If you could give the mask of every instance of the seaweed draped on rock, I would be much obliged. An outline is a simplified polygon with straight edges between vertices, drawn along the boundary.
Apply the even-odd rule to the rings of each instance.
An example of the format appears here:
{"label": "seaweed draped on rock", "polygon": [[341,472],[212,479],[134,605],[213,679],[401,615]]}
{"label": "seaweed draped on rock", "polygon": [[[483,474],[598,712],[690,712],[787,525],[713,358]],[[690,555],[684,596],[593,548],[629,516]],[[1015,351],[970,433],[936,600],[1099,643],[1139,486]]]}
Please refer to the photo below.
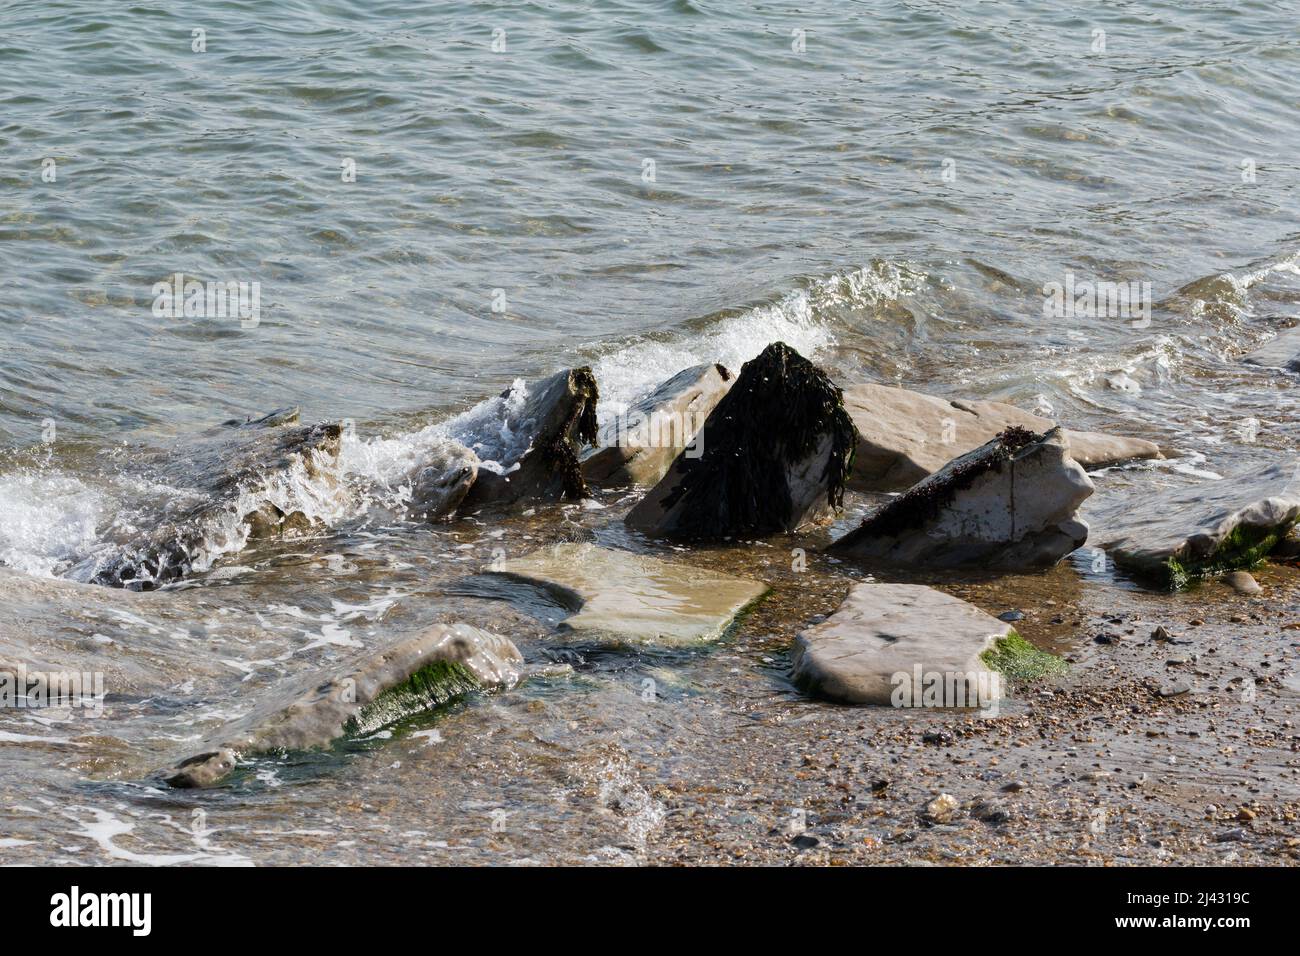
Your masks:
{"label": "seaweed draped on rock", "polygon": [[832,543],[829,550],[852,558],[912,567],[954,567],[970,565],[1001,569],[1050,566],[1085,542],[1089,527],[1075,516],[1079,506],[1095,489],[1085,472],[1069,455],[1068,441],[1058,427],[1041,436],[1013,426],[980,448],[959,457],[867,517],[858,528]]}
{"label": "seaweed draped on rock", "polygon": [[738,378],[705,421],[702,429],[703,453],[698,457],[679,455],[667,473],[628,514],[625,522],[632,528],[663,537],[715,539],[733,535],[763,535],[792,530],[842,504],[844,486],[851,467],[857,434],[843,403],[841,391],[817,367],[784,343],[776,342],[743,366]]}
{"label": "seaweed draped on rock", "polygon": [[590,496],[578,459],[578,443],[589,445],[596,443],[598,387],[591,369],[585,366],[559,372],[527,387],[516,384],[501,394],[505,417],[493,433],[469,445],[481,460],[476,477],[462,503],[462,509],[489,504],[507,504],[526,498],[550,499],[562,497],[576,499]]}

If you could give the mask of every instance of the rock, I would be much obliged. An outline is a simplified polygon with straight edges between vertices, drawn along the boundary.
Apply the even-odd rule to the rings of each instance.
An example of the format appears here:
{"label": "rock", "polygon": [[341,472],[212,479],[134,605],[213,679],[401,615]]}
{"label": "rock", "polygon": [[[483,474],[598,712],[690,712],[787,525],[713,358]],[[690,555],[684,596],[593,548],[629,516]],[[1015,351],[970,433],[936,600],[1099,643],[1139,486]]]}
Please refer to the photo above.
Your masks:
{"label": "rock", "polygon": [[1214,835],[1214,840],[1217,843],[1234,842],[1240,842],[1246,840],[1248,836],[1248,830],[1239,827],[1220,832]]}
{"label": "rock", "polygon": [[[855,584],[841,606],[822,623],[801,631],[794,644],[792,679],[803,691],[838,703],[907,706],[979,706],[1001,699],[1002,681],[980,657],[1013,632],[1011,626],[954,597],[921,585],[895,584]],[[940,674],[937,689],[926,675]],[[962,675],[946,682],[947,675]]]}
{"label": "rock", "polygon": [[1070,458],[1068,443],[1059,428],[1040,436],[1013,427],[979,448],[956,459],[865,518],[859,527],[831,544],[828,550],[837,555],[899,567],[950,567],[973,565],[991,569],[1015,569],[1050,566],[1085,542],[1089,527],[1076,517],[1077,508],[1095,489],[1083,469]]}
{"label": "rock", "polygon": [[418,469],[412,479],[412,487],[409,509],[413,517],[433,522],[447,517],[459,507],[477,478],[480,461],[475,453],[458,442],[449,441]]}
{"label": "rock", "polygon": [[1300,519],[1300,491],[1291,469],[1279,466],[1241,470],[1220,480],[1169,494],[1148,494],[1136,501],[1126,501],[1100,520],[1106,524],[1101,546],[1107,550],[1117,565],[1138,577],[1172,589],[1181,589],[1199,577],[1252,567],[1264,558]]}
{"label": "rock", "polygon": [[481,461],[476,479],[462,502],[462,510],[489,504],[507,504],[524,499],[579,499],[590,495],[578,460],[578,443],[593,444],[597,438],[596,409],[599,389],[589,366],[558,372],[530,386],[517,382],[500,395],[501,422],[493,422],[489,431],[455,436],[472,449]]}
{"label": "rock", "polygon": [[798,849],[802,850],[812,848],[818,846],[820,841],[817,837],[810,834],[799,834],[790,839],[790,843]]}
{"label": "rock", "polygon": [[1190,685],[1184,682],[1170,684],[1161,686],[1157,691],[1157,696],[1164,698],[1169,698],[1184,695],[1191,691]]}
{"label": "rock", "polygon": [[990,798],[981,798],[973,803],[970,811],[973,818],[991,825],[998,825],[1010,821],[1012,817],[1011,811],[1000,801]]}
{"label": "rock", "polygon": [[952,822],[956,815],[960,806],[955,797],[946,793],[942,793],[924,805],[922,816],[928,821],[937,824],[944,824]]}
{"label": "rock", "polygon": [[1010,610],[998,615],[999,620],[1009,623],[1013,623],[1023,619],[1025,615],[1021,610]]}
{"label": "rock", "polygon": [[297,425],[298,409],[282,409],[255,420],[229,422],[159,453],[141,449],[131,455],[132,465],[146,480],[184,492],[176,500],[197,502],[163,515],[141,538],[123,545],[116,553],[75,570],[72,575],[95,584],[148,591],[185,577],[212,547],[213,537],[243,541],[310,527],[312,522],[303,511],[292,507],[305,480],[316,479],[337,460],[343,430],[339,424]]}
{"label": "rock", "polygon": [[[1037,433],[1048,432],[1056,423],[1002,402],[949,400],[899,388],[873,384],[851,386],[844,391],[844,403],[858,430],[857,452],[848,487],[860,491],[897,491],[906,489],[943,467],[951,460],[982,446],[1012,425]],[[1159,447],[1153,442],[1089,432],[1070,431],[1066,433],[1072,457],[1086,469],[1104,468],[1130,460],[1162,458]]]}
{"label": "rock", "polygon": [[1293,372],[1300,372],[1300,325],[1289,329],[1281,331],[1278,335],[1250,353],[1242,360],[1247,363],[1264,367],[1275,368]]}
{"label": "rock", "polygon": [[370,734],[382,727],[475,690],[514,686],[523,674],[523,660],[514,644],[506,638],[461,623],[433,628],[335,668],[328,674],[313,673],[298,681],[284,693],[221,730],[199,754],[181,761],[163,776],[169,786],[181,788],[204,787],[220,782],[234,769],[239,757],[253,754],[323,748],[345,736]]}
{"label": "rock", "polygon": [[734,381],[733,374],[722,365],[707,363],[685,369],[666,381],[600,430],[595,447],[584,452],[581,469],[587,481],[598,487],[655,484],[662,478],[680,452],[697,459],[703,454],[703,440],[695,440],[704,422]]}
{"label": "rock", "polygon": [[705,421],[702,431],[703,453],[698,459],[679,454],[667,473],[625,517],[629,527],[652,535],[681,538],[712,539],[741,535],[757,536],[793,530],[841,506],[844,486],[851,464],[856,436],[839,390],[818,368],[780,341],[769,346],[757,357],[744,365],[736,381]]}
{"label": "rock", "polygon": [[1223,581],[1240,594],[1256,594],[1261,593],[1263,589],[1252,575],[1245,571],[1233,571],[1224,576]]}
{"label": "rock", "polygon": [[579,639],[605,645],[659,644],[672,646],[703,643],[719,638],[739,613],[769,590],[764,584],[688,565],[584,543],[554,545],[515,559],[508,559],[492,570],[542,588],[573,613],[563,621],[563,630]]}

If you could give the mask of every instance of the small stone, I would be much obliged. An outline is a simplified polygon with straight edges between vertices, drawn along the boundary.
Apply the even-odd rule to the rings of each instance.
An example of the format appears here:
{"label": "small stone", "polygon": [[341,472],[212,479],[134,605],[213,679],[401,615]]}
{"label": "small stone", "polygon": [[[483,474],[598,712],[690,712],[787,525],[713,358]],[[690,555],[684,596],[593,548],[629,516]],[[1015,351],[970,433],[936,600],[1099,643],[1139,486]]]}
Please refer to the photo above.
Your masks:
{"label": "small stone", "polygon": [[1234,590],[1242,594],[1256,594],[1261,593],[1263,589],[1251,574],[1245,571],[1234,571],[1224,576],[1223,581]]}
{"label": "small stone", "polygon": [[800,834],[791,838],[790,843],[800,850],[809,849],[818,846],[820,842],[818,838],[810,834]]}
{"label": "small stone", "polygon": [[1238,811],[1237,819],[1242,822],[1249,822],[1256,819],[1256,813],[1249,808],[1243,807]]}
{"label": "small stone", "polygon": [[1120,640],[1119,636],[1108,633],[1103,633],[1094,637],[1094,642],[1100,645],[1118,644]]}
{"label": "small stone", "polygon": [[1001,791],[1015,793],[1022,792],[1028,788],[1028,784],[1024,781],[1017,780],[1006,783],[1001,789]]}
{"label": "small stone", "polygon": [[959,809],[959,804],[955,797],[947,793],[943,793],[927,803],[923,811],[923,817],[933,823],[942,824],[951,822]]}
{"label": "small stone", "polygon": [[1184,682],[1180,682],[1160,687],[1157,691],[1157,695],[1162,698],[1170,698],[1183,695],[1189,693],[1191,689],[1190,685]]}
{"label": "small stone", "polygon": [[944,730],[936,732],[929,732],[922,735],[922,741],[924,744],[949,746],[954,742],[954,736],[950,731]]}
{"label": "small stone", "polygon": [[890,781],[883,778],[878,778],[870,782],[870,788],[873,793],[878,795],[883,793],[890,785]]}
{"label": "small stone", "polygon": [[1162,625],[1158,625],[1152,632],[1150,636],[1152,640],[1168,642],[1173,640],[1168,630]]}
{"label": "small stone", "polygon": [[1238,842],[1243,841],[1247,838],[1247,831],[1243,828],[1233,828],[1214,835],[1214,841],[1217,843]]}
{"label": "small stone", "polygon": [[1025,616],[1023,612],[1019,610],[1013,609],[998,615],[998,619],[1004,622],[1010,623],[1022,620]]}
{"label": "small stone", "polygon": [[995,825],[1005,823],[1011,819],[1011,812],[1000,802],[990,799],[980,799],[975,802],[971,809],[971,815],[976,819],[986,823]]}

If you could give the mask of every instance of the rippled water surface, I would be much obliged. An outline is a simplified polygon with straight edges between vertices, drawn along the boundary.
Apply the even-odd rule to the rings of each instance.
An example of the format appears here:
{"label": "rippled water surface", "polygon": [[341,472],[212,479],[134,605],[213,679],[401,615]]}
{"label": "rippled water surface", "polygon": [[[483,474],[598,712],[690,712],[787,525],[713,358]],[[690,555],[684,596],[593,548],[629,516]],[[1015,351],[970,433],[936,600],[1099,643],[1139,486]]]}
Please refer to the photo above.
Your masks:
{"label": "rippled water surface", "polygon": [[[464,705],[343,753],[267,767],[229,791],[183,798],[157,790],[148,775],[291,676],[434,621],[463,617],[510,634],[533,661],[555,656],[552,621],[528,594],[490,595],[474,580],[497,548],[521,554],[563,525],[582,526],[613,547],[647,548],[621,530],[622,495],[507,520],[424,527],[403,514],[404,481],[425,452],[504,386],[575,364],[593,365],[608,413],[689,364],[718,360],[734,368],[778,338],[818,361],[841,383],[870,380],[1020,404],[1078,425],[1156,439],[1171,461],[1102,476],[1098,495],[1213,479],[1228,468],[1294,454],[1299,438],[1295,376],[1240,364],[1241,355],[1300,320],[1300,37],[1294,3],[834,2],[753,5],[689,0],[650,3],[180,2],[126,4],[12,0],[0,9],[0,353],[0,660],[90,664],[109,673],[110,703],[99,725],[73,715],[0,714],[0,855],[144,862],[635,860],[661,820],[637,766],[678,737],[737,719],[708,694],[719,682],[754,703],[791,700],[781,656],[800,620],[835,607],[844,579],[815,561],[807,583],[790,584],[786,542],[713,551],[699,558],[776,583],[773,605],[711,654],[589,654],[575,677]],[[351,419],[336,488],[305,487],[317,532],[285,543],[213,552],[205,570],[183,586],[140,596],[77,584],[78,571],[186,493],[127,468],[138,452],[224,421],[296,404],[305,422]],[[174,275],[260,283],[260,321],[155,316],[153,285]],[[1042,287],[1069,276],[1150,283],[1151,319],[1044,316]],[[638,693],[649,673],[679,708],[648,708]],[[483,822],[515,813],[513,843]],[[683,754],[674,772],[723,775]],[[191,824],[195,810],[221,822],[211,839]]]}

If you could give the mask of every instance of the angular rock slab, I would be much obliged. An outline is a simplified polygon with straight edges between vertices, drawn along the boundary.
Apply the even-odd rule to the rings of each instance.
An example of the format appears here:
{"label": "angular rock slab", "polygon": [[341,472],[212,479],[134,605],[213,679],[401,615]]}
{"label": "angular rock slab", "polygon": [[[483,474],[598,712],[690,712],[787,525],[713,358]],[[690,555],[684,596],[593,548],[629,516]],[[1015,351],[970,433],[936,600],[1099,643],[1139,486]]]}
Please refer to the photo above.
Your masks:
{"label": "angular rock slab", "polygon": [[843,404],[841,392],[818,368],[784,343],[776,342],[743,366],[737,380],[703,423],[703,456],[678,455],[667,473],[625,517],[627,526],[653,536],[710,541],[737,535],[765,535],[791,531],[841,506],[844,486],[851,466],[856,433]]}
{"label": "angular rock slab", "polygon": [[854,586],[841,606],[823,622],[801,632],[795,640],[792,677],[796,685],[810,694],[847,705],[891,705],[899,685],[895,675],[906,675],[906,685],[911,689],[915,673],[924,674],[967,675],[967,688],[984,688],[969,705],[990,703],[1002,696],[1001,682],[979,656],[1012,633],[1012,626],[955,597],[921,585],[893,584],[861,584]]}
{"label": "angular rock slab", "polygon": [[234,770],[240,755],[323,748],[348,734],[364,734],[474,690],[513,687],[522,676],[523,658],[511,640],[462,623],[435,627],[321,674],[310,674],[295,687],[220,731],[201,753],[181,761],[163,776],[168,785],[180,788],[213,786]]}
{"label": "angular rock slab", "polygon": [[694,440],[707,417],[731,386],[735,376],[722,365],[707,363],[685,369],[663,383],[601,429],[595,447],[583,453],[582,469],[585,479],[600,488],[633,485],[653,485],[663,477],[678,454],[688,449],[698,458],[703,452],[702,442]]}
{"label": "angular rock slab", "polygon": [[203,501],[180,513],[164,516],[139,539],[88,570],[90,583],[135,590],[151,590],[184,577],[190,572],[213,525],[224,523],[236,507],[235,523],[247,526],[250,537],[265,537],[310,526],[310,521],[300,510],[288,514],[269,501],[245,495],[300,466],[307,477],[318,477],[323,466],[331,465],[338,457],[343,427],[336,423],[299,426],[297,408],[279,410],[255,420],[227,422],[181,443],[156,460],[152,453],[142,452],[137,456],[150,479],[193,492]]}
{"label": "angular rock slab", "polygon": [[[1039,434],[1054,428],[1056,423],[1002,402],[949,400],[905,389],[875,384],[859,384],[844,389],[844,403],[859,433],[853,471],[848,486],[857,491],[899,491],[907,488],[943,467],[950,460],[978,448],[1009,427],[1018,426]],[[1138,459],[1157,459],[1163,457],[1158,446],[1150,441],[1091,432],[1066,431],[1072,457],[1088,471]]]}
{"label": "angular rock slab", "polygon": [[1289,532],[1300,520],[1300,477],[1294,464],[1242,469],[1221,479],[1169,494],[1152,494],[1113,510],[1101,544],[1118,566],[1164,587],[1181,588],[1200,576],[1251,567],[1286,540]]}
{"label": "angular rock slab", "polygon": [[755,581],[623,551],[605,549],[589,543],[561,543],[519,558],[506,560],[495,571],[545,589],[564,604],[577,610],[563,622],[563,628],[578,639],[604,645],[695,645],[719,638],[737,615],[769,590],[766,585]]}
{"label": "angular rock slab", "polygon": [[829,550],[852,558],[906,567],[933,568],[972,565],[993,569],[1012,569],[1050,566],[1085,542],[1089,527],[1075,516],[1079,506],[1095,489],[1082,467],[1070,456],[1068,443],[1059,427],[1039,436],[1014,427],[978,449],[956,459],[865,518],[858,528],[831,544]]}
{"label": "angular rock slab", "polygon": [[1275,337],[1244,357],[1243,362],[1263,367],[1283,369],[1287,371],[1300,373],[1300,325],[1281,332]]}
{"label": "angular rock slab", "polygon": [[518,383],[501,394],[505,417],[491,433],[468,445],[482,461],[475,480],[461,503],[464,508],[493,504],[507,504],[524,499],[588,498],[590,492],[582,475],[578,455],[578,445],[594,443],[597,434],[596,411],[598,388],[589,366],[558,372],[529,386]]}

